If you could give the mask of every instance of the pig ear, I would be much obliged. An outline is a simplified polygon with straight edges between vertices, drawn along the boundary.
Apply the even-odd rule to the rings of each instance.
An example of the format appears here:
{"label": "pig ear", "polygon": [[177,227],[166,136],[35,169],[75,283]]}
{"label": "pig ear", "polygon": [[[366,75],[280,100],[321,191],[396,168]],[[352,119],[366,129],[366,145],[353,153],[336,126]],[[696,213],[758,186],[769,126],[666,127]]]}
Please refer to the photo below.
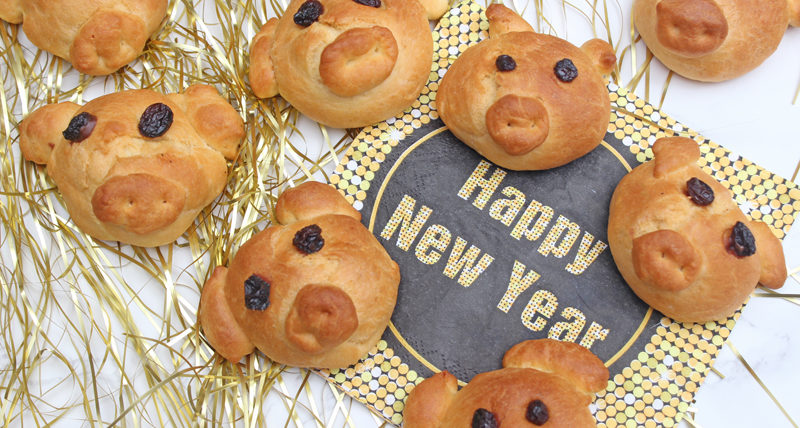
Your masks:
{"label": "pig ear", "polygon": [[437,20],[443,16],[447,11],[449,7],[449,0],[419,0],[426,12],[428,20]]}
{"label": "pig ear", "polygon": [[791,26],[800,27],[800,0],[789,0],[789,16],[790,14],[789,22]]}
{"label": "pig ear", "polygon": [[251,87],[256,96],[260,98],[269,98],[279,94],[277,82],[275,78],[274,69],[270,52],[272,48],[278,23],[278,18],[271,18],[262,27],[256,35],[251,46],[249,79]]}
{"label": "pig ear", "polygon": [[491,37],[510,32],[532,32],[534,31],[530,24],[526,21],[518,14],[512,10],[501,4],[494,3],[487,8],[485,13],[489,23],[489,35]]}
{"label": "pig ear", "polygon": [[699,159],[701,154],[698,145],[694,140],[684,137],[663,137],[656,141],[652,148],[655,158],[654,177],[659,178],[673,171],[694,163]]}
{"label": "pig ear", "polygon": [[607,75],[612,72],[616,63],[616,56],[613,47],[606,41],[599,39],[592,39],[581,45],[581,50],[588,55],[598,72],[603,75]]}
{"label": "pig ear", "polygon": [[69,102],[54,104],[49,104],[39,108],[26,117],[19,126],[20,140],[20,148],[25,159],[40,164],[47,164],[53,149],[58,143],[64,141],[63,131],[67,128],[70,122],[80,108],[77,104]]}
{"label": "pig ear", "polygon": [[405,428],[423,428],[438,427],[456,396],[458,389],[457,379],[446,371],[432,375],[413,389],[407,399],[403,415]]}
{"label": "pig ear", "polygon": [[774,234],[767,224],[759,221],[749,221],[748,226],[756,239],[756,254],[759,258],[761,263],[761,275],[759,279],[759,283],[764,286],[773,289],[781,288],[787,279],[787,274],[786,263],[782,246],[780,241]]}

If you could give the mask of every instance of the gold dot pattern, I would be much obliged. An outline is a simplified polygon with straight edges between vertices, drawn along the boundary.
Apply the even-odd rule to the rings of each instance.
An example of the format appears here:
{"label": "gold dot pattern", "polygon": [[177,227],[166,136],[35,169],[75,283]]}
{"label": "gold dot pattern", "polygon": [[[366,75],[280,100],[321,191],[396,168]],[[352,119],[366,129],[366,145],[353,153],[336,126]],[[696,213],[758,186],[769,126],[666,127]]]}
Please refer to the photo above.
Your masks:
{"label": "gold dot pattern", "polygon": [[483,272],[487,269],[490,264],[494,261],[494,257],[487,254],[483,254],[478,261],[481,250],[472,244],[465,254],[464,250],[468,242],[461,237],[457,237],[456,243],[451,251],[444,273],[448,278],[454,278],[459,271],[461,272],[457,282],[465,287],[469,287],[478,277]]}
{"label": "gold dot pattern", "polygon": [[[644,349],[620,371],[614,370],[605,392],[598,394],[590,408],[600,427],[673,427],[682,419],[704,377],[739,316],[739,312],[722,323],[684,324],[663,318]],[[779,238],[784,238],[800,208],[800,190],[796,185],[705,139],[626,90],[610,83],[609,88],[612,110],[607,130],[641,163],[653,158],[651,144],[659,137],[681,135],[695,139],[701,146],[700,166],[729,189],[742,210],[750,217],[766,222]],[[438,82],[454,59],[469,46],[487,37],[488,25],[481,5],[466,1],[456,6],[441,19],[433,35],[434,57],[429,81],[416,102],[401,114],[384,122],[364,128],[345,154],[330,180],[356,209],[361,210],[371,184],[387,155],[407,136],[438,117],[435,104]],[[389,422],[400,425],[406,396],[422,379],[382,340],[361,362],[347,369],[322,372],[337,386],[373,408]],[[458,195],[483,209],[505,175],[504,171],[484,161]],[[527,207],[511,234],[516,239],[538,240],[554,216],[553,208],[534,202]],[[522,323],[533,331],[542,331],[559,306],[555,295],[548,290],[537,290],[523,311]],[[386,240],[406,226],[408,236],[398,233],[398,245],[407,250],[410,245],[415,201],[411,200],[401,207],[402,215],[382,235]],[[572,232],[569,219],[560,219],[561,229],[541,251],[561,257],[575,243],[579,232]],[[551,329],[549,334],[574,341],[578,323],[585,323],[577,309],[566,307],[562,312],[569,322]],[[517,280],[506,292],[508,298],[525,290],[539,278],[539,274],[520,265],[513,270],[512,278]],[[606,244],[585,235],[579,246],[587,264],[606,249]],[[593,321],[580,343],[587,348],[606,337],[609,331]],[[490,208],[490,215],[503,217],[516,206]],[[587,268],[579,263],[568,265],[567,270],[577,275]],[[445,273],[452,278],[459,272],[451,265]],[[502,310],[509,305],[505,296],[497,306]],[[428,208],[423,206],[416,215],[421,219]]]}
{"label": "gold dot pattern", "polygon": [[381,340],[359,363],[346,369],[320,370],[322,374],[326,376],[346,393],[371,405],[387,420],[399,425],[402,421],[402,411],[404,407],[405,399],[412,389],[423,380],[419,375],[400,359],[388,345],[385,340]]}
{"label": "gold dot pattern", "polygon": [[750,161],[702,137],[695,131],[686,127],[665,115],[627,90],[612,84],[608,86],[613,110],[607,131],[612,134],[626,146],[639,162],[644,162],[653,158],[651,146],[658,138],[678,135],[692,138],[700,144],[701,157],[698,162],[702,169],[731,191],[734,199],[745,214],[753,219],[763,221],[771,227],[776,236],[782,239],[789,230],[800,207],[800,191],[796,184],[772,173],[754,164]]}
{"label": "gold dot pattern", "polygon": [[583,273],[594,260],[607,248],[607,244],[601,241],[596,241],[593,246],[594,236],[585,231],[580,244],[578,254],[586,254],[586,257],[578,258],[573,262],[569,263],[566,267],[567,271],[575,275],[579,275]]}
{"label": "gold dot pattern", "polygon": [[443,252],[449,245],[451,238],[450,232],[444,227],[435,223],[427,229],[417,246],[415,252],[417,259],[426,264],[432,265],[438,262],[442,254],[432,250],[432,248]]}
{"label": "gold dot pattern", "polygon": [[511,276],[507,290],[500,302],[498,303],[497,308],[507,313],[519,295],[529,288],[529,286],[535,282],[540,278],[540,274],[532,270],[525,272],[526,266],[518,261],[515,260],[515,264],[513,268]]}
{"label": "gold dot pattern", "polygon": [[732,317],[723,322],[713,322],[704,324],[682,323],[663,317],[650,341],[634,360],[619,373],[613,375],[604,393],[600,393],[590,407],[596,418],[599,427],[638,427],[675,426],[689,407],[700,384],[708,372],[713,361],[740,315],[739,310]]}
{"label": "gold dot pattern", "polygon": [[500,198],[493,202],[490,208],[489,213],[492,218],[499,221],[509,227],[525,203],[525,195],[517,189],[512,187],[507,187],[502,190],[502,193],[511,199],[506,199]]}

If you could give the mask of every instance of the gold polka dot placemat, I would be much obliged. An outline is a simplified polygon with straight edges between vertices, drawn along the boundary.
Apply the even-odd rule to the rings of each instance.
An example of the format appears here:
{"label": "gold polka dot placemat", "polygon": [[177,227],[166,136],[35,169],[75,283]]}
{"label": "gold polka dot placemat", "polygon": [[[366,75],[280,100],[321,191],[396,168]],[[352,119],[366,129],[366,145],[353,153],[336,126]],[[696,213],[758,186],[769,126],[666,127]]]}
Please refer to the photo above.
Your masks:
{"label": "gold polka dot placemat", "polygon": [[683,416],[740,314],[722,322],[699,324],[678,323],[649,308],[632,293],[617,272],[605,243],[610,195],[620,178],[635,166],[652,158],[651,144],[660,137],[678,135],[689,137],[700,143],[702,168],[730,189],[741,209],[750,217],[766,222],[780,239],[787,234],[800,208],[800,191],[796,185],[707,140],[621,87],[608,85],[612,108],[606,138],[594,152],[565,166],[544,172],[508,172],[489,163],[455,139],[438,118],[435,104],[438,82],[454,59],[469,46],[487,37],[488,23],[480,5],[469,1],[455,5],[434,30],[435,54],[429,82],[418,99],[404,114],[363,130],[354,141],[330,180],[362,214],[363,219],[401,267],[402,278],[395,315],[381,342],[359,363],[346,369],[322,372],[338,387],[372,407],[388,421],[400,425],[406,396],[426,377],[443,369],[452,372],[462,385],[479,372],[497,369],[505,349],[521,340],[547,337],[575,342],[595,352],[612,372],[606,389],[590,406],[599,426],[674,426]]}

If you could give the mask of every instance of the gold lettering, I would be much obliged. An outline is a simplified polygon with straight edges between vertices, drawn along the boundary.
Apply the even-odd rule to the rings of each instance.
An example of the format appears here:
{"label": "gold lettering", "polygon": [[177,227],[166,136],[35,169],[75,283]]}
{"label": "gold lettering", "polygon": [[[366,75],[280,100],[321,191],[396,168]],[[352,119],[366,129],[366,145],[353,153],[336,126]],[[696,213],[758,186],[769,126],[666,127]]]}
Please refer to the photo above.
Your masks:
{"label": "gold lettering", "polygon": [[440,251],[445,251],[450,242],[451,234],[448,229],[435,223],[428,228],[416,246],[415,255],[423,263],[431,265],[439,261],[441,253],[432,250],[428,252],[431,247]]}
{"label": "gold lettering", "polygon": [[[562,317],[568,320],[575,319],[572,322],[564,321],[556,323],[549,331],[548,337],[552,339],[574,342],[576,341],[586,322],[586,316],[579,310],[572,307],[567,307],[561,312]],[[567,333],[562,339],[561,336],[565,332]]]}
{"label": "gold lettering", "polygon": [[457,273],[461,270],[461,275],[459,276],[458,283],[465,287],[469,287],[481,273],[483,273],[493,261],[495,258],[488,254],[484,254],[480,259],[475,267],[473,266],[481,250],[472,244],[464,255],[464,250],[468,242],[461,237],[457,237],[456,242],[451,252],[446,266],[443,273],[450,278],[454,278]]}
{"label": "gold lettering", "polygon": [[380,234],[382,238],[388,240],[393,236],[399,225],[401,225],[396,245],[403,250],[407,251],[420,232],[422,227],[427,221],[432,211],[429,207],[423,205],[415,217],[414,212],[416,200],[406,194],[404,196]]}
{"label": "gold lettering", "polygon": [[583,273],[607,247],[607,244],[599,240],[592,246],[591,246],[594,236],[588,232],[584,232],[579,248],[574,261],[568,264],[565,269],[569,272],[575,275],[579,275]]}
{"label": "gold lettering", "polygon": [[464,184],[458,193],[458,196],[467,201],[479,186],[481,191],[473,202],[474,206],[482,210],[488,202],[489,199],[496,190],[500,183],[507,174],[504,170],[497,168],[488,180],[485,178],[492,164],[482,159],[479,164]]}
{"label": "gold lettering", "polygon": [[512,197],[512,199],[498,199],[492,203],[489,213],[492,218],[500,221],[507,226],[510,226],[514,219],[520,211],[526,200],[525,195],[517,189],[509,186],[504,188],[502,192],[505,196]]}
{"label": "gold lettering", "polygon": [[533,270],[526,271],[526,266],[519,261],[515,260],[508,287],[503,297],[496,307],[506,313],[508,312],[520,294],[524,292],[534,283],[540,278],[540,274]]}
{"label": "gold lettering", "polygon": [[[571,221],[562,215],[560,215],[556,223],[551,229],[545,239],[539,247],[538,252],[545,256],[552,255],[557,258],[562,258],[567,254],[577,239],[580,232],[580,227],[575,223]],[[556,245],[561,236],[566,229],[567,231],[560,244]]]}
{"label": "gold lettering", "polygon": [[[521,317],[523,325],[533,331],[541,331],[545,327],[548,318],[552,317],[558,306],[558,302],[556,296],[552,293],[546,290],[538,290],[532,297],[524,309]],[[540,313],[544,318],[535,316]]]}
{"label": "gold lettering", "polygon": [[600,325],[593,321],[587,332],[582,339],[579,344],[585,348],[590,349],[593,344],[596,340],[604,341],[606,338],[609,333],[609,330],[604,328]]}
{"label": "gold lettering", "polygon": [[[510,235],[518,240],[523,236],[532,241],[538,240],[552,219],[555,211],[550,207],[546,206],[535,200],[533,200],[526,209],[522,216],[515,226]],[[538,214],[538,218],[532,229],[528,228]]]}

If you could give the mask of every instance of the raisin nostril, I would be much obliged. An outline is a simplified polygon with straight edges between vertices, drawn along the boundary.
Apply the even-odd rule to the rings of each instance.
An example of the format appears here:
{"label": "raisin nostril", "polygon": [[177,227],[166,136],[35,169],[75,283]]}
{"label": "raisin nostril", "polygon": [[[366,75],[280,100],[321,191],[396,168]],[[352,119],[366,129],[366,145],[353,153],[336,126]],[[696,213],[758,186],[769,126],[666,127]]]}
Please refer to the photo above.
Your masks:
{"label": "raisin nostril", "polygon": [[87,112],[83,112],[73,117],[68,126],[62,133],[65,139],[74,143],[83,141],[91,135],[97,123],[97,117]]}
{"label": "raisin nostril", "polygon": [[317,0],[308,0],[302,4],[293,17],[295,23],[303,27],[307,27],[318,20],[319,16],[323,14],[324,8],[322,4]]}

